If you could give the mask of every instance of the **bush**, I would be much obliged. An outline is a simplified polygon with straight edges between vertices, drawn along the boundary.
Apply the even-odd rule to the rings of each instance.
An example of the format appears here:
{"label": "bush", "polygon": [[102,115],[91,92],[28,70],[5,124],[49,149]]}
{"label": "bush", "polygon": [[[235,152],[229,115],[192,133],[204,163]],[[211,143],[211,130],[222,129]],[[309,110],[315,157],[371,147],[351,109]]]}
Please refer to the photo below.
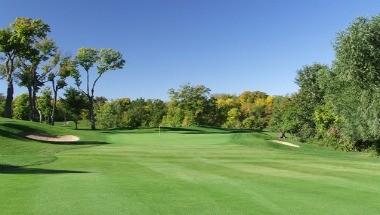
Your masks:
{"label": "bush", "polygon": [[243,120],[242,124],[243,128],[247,128],[257,130],[263,130],[266,126],[266,122],[264,118],[262,118],[254,116],[251,116]]}

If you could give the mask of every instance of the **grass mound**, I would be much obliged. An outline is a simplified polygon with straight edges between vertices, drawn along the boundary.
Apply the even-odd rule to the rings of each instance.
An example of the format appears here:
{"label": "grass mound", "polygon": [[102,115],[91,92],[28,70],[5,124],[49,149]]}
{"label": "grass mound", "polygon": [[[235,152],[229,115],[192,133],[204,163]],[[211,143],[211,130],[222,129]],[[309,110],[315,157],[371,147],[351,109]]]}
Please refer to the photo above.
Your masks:
{"label": "grass mound", "polygon": [[[77,131],[59,126],[54,127],[49,125],[31,122],[1,118],[0,119],[0,165],[6,166],[4,165],[19,166],[28,166],[52,162],[56,160],[56,153],[66,150],[78,148],[92,145],[105,143],[105,137],[99,133],[89,134],[83,131]],[[28,134],[40,134],[46,136],[56,136],[72,134],[81,138],[81,141],[76,142],[75,145],[67,141],[52,143],[44,142],[40,140],[32,140],[25,137]]]}

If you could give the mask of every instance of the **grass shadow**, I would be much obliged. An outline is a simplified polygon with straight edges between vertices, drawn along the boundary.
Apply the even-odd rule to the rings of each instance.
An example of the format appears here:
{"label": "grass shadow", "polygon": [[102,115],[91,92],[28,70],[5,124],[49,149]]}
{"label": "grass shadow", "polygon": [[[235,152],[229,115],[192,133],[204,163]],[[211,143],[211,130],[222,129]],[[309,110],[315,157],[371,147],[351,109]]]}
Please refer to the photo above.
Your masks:
{"label": "grass shadow", "polygon": [[7,165],[0,165],[0,174],[58,174],[77,173],[89,173],[91,172],[83,171],[63,170],[48,169],[34,168],[26,168],[21,166]]}
{"label": "grass shadow", "polygon": [[[160,130],[161,132],[166,133],[188,134],[222,134],[241,133],[264,132],[260,130],[246,129],[231,129],[225,128],[209,127],[201,126],[203,127],[195,128],[171,127],[161,127]],[[120,133],[141,134],[152,133],[156,133],[160,132],[158,127],[153,127],[155,128],[117,128],[101,131],[101,133],[114,134]]]}
{"label": "grass shadow", "polygon": [[35,133],[46,134],[46,131],[45,131],[41,129],[33,128],[29,126],[20,124],[12,123],[2,123],[0,126],[3,127],[7,128],[7,132],[16,135],[21,135],[27,133]]}
{"label": "grass shadow", "polygon": [[25,139],[19,135],[0,128],[0,136],[12,139],[18,139],[20,140]]}
{"label": "grass shadow", "polygon": [[[70,141],[63,141],[57,142],[51,141],[37,140],[33,140],[36,141],[49,144],[58,145],[90,145],[101,145],[110,144],[110,143],[102,141]],[[30,140],[32,140],[31,138]]]}

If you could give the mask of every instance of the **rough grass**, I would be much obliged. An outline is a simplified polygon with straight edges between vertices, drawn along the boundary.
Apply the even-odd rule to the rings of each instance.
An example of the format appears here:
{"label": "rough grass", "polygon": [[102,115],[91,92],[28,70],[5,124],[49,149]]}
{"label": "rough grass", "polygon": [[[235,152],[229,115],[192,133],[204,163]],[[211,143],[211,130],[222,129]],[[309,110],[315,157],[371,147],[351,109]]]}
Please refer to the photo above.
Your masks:
{"label": "rough grass", "polygon": [[[272,137],[269,133],[245,132],[207,128],[174,129],[163,128],[160,136],[155,129],[93,131],[83,130],[75,131],[67,128],[46,126],[34,123],[0,119],[0,150],[2,167],[0,171],[0,214],[380,214],[380,206],[378,202],[380,191],[380,163],[378,159],[367,157],[359,153],[349,153],[339,152],[304,144],[299,148],[289,147],[271,142]],[[69,144],[51,144],[23,139],[21,133],[35,130],[49,134],[72,134],[80,136],[83,142],[77,145]]]}

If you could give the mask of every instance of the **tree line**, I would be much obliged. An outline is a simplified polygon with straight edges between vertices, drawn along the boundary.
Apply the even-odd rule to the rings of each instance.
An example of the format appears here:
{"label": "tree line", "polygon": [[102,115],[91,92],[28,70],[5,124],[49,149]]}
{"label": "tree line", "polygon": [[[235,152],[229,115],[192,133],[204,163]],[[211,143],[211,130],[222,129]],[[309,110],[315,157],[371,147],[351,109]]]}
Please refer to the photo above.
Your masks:
{"label": "tree line", "polygon": [[[294,82],[300,87],[298,91],[290,95],[274,96],[258,91],[246,91],[239,95],[225,94],[211,94],[211,90],[205,86],[187,84],[168,91],[169,101],[164,101],[157,99],[135,99],[123,98],[112,100],[95,96],[94,91],[97,82],[105,72],[123,68],[125,62],[120,53],[111,49],[102,49],[80,48],[74,57],[61,56],[53,41],[46,36],[51,29],[40,20],[18,18],[11,26],[0,31],[0,48],[2,64],[1,69],[3,77],[8,83],[7,96],[0,96],[1,110],[5,117],[44,121],[53,124],[55,119],[77,121],[88,118],[94,130],[96,122],[100,128],[115,128],[126,127],[130,128],[168,126],[172,127],[209,126],[231,128],[244,128],[258,130],[269,129],[279,132],[281,139],[291,135],[303,140],[314,141],[345,150],[372,150],[379,151],[380,143],[380,15],[369,18],[359,17],[352,22],[348,28],[338,34],[334,44],[335,58],[330,65],[316,63],[302,67],[298,72]],[[16,83],[27,88],[29,93],[20,95],[13,101],[13,82],[15,78]],[[67,86],[67,78],[75,79],[75,86]],[[60,89],[65,90],[61,99],[56,98]],[[42,87],[50,83],[49,89]],[[97,75],[91,80],[89,75]]]}

